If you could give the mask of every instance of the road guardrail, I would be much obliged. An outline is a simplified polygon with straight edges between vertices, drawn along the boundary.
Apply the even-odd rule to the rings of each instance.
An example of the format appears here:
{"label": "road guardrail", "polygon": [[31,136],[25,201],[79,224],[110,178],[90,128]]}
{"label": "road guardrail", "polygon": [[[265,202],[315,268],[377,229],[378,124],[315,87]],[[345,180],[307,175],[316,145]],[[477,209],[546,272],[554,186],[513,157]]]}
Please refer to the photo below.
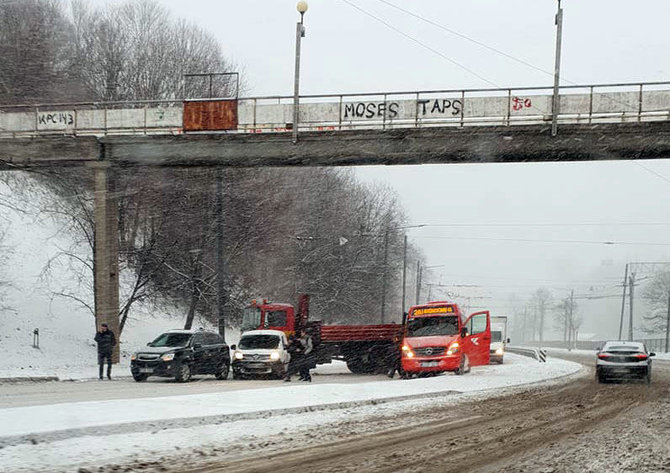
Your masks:
{"label": "road guardrail", "polygon": [[546,350],[534,347],[517,347],[507,346],[506,349],[507,352],[524,356],[536,359],[539,362],[546,362]]}

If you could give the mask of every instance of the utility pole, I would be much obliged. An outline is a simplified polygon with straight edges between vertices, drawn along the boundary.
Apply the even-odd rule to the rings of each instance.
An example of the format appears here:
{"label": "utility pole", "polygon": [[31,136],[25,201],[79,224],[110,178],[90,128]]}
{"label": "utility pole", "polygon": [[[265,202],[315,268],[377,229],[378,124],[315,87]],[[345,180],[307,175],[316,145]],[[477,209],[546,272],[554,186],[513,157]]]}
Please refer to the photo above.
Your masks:
{"label": "utility pole", "polygon": [[226,268],[226,264],[224,254],[224,236],[223,213],[223,170],[218,167],[216,178],[216,201],[215,205],[216,225],[216,258],[217,280],[217,304],[218,326],[219,333],[225,341],[225,307],[228,301],[225,282]]}
{"label": "utility pole", "polygon": [[632,272],[629,278],[629,312],[630,310],[629,319],[629,329],[628,340],[631,341],[633,340],[633,310],[634,292],[635,274],[636,273]]}
{"label": "utility pole", "polygon": [[554,81],[552,108],[552,126],[551,130],[552,136],[557,136],[557,120],[560,109],[559,85],[560,79],[561,51],[562,37],[562,27],[563,11],[561,7],[561,0],[558,0],[558,9],[555,17],[556,31],[556,49],[555,58]]}
{"label": "utility pole", "polygon": [[568,312],[568,350],[571,350],[573,348],[574,328],[573,322],[574,318],[574,290],[575,289],[571,290]]}
{"label": "utility pole", "polygon": [[387,226],[384,236],[384,257],[382,273],[382,283],[381,306],[381,323],[383,324],[385,320],[385,307],[386,301],[387,279],[387,271],[388,249],[388,245],[389,231]]}
{"label": "utility pole", "polygon": [[524,343],[527,339],[526,335],[527,333],[527,322],[528,324],[527,315],[527,306],[524,307],[523,318],[522,336],[522,340]]}
{"label": "utility pole", "polygon": [[618,340],[622,340],[622,336],[623,324],[625,308],[625,302],[627,285],[628,275],[628,270],[629,266],[627,262],[625,267],[625,271],[623,283],[623,292],[621,308],[620,322]]}
{"label": "utility pole", "polygon": [[404,316],[406,299],[406,274],[407,260],[406,262],[407,256],[407,235],[404,236],[403,257],[403,261],[402,284],[402,299],[401,316],[405,317]]}
{"label": "utility pole", "polygon": [[669,343],[670,345],[670,290],[669,288],[668,295],[668,300],[667,317],[666,326],[665,347],[665,351],[666,353],[670,352]]}
{"label": "utility pole", "polygon": [[422,269],[420,260],[417,260],[416,278],[415,299],[415,305],[419,305],[421,286],[421,275]]}

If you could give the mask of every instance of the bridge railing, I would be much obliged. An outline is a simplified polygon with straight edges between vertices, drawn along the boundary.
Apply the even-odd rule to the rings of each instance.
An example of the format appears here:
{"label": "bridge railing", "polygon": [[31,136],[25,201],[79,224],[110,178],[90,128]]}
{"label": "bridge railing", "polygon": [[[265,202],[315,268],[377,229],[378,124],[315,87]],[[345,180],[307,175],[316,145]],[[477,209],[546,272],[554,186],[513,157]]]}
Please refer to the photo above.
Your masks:
{"label": "bridge railing", "polygon": [[[300,97],[299,126],[300,131],[315,131],[435,127],[502,126],[549,124],[552,118],[552,87],[520,87],[501,89],[462,89],[314,95],[305,95]],[[47,134],[98,135],[121,134],[184,134],[183,101],[174,99],[124,102],[90,102],[0,106],[0,137],[31,136]],[[558,124],[582,124],[670,120],[670,82],[648,82],[640,83],[602,84],[561,86]],[[293,96],[266,96],[237,99],[237,128],[227,133],[244,133],[291,132],[293,125]]]}

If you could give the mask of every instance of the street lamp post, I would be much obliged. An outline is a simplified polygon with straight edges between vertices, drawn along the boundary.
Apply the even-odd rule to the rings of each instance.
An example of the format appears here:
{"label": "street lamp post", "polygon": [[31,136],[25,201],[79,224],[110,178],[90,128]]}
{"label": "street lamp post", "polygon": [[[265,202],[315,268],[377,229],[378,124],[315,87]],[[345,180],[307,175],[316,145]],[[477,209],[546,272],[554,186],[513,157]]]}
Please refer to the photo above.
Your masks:
{"label": "street lamp post", "polygon": [[300,70],[301,40],[305,35],[305,28],[303,22],[304,15],[308,8],[307,1],[302,0],[297,3],[296,9],[300,14],[300,20],[296,26],[296,37],[295,60],[294,87],[293,123],[293,144],[297,143],[298,139],[299,113],[299,82]]}
{"label": "street lamp post", "polygon": [[561,0],[558,0],[558,8],[555,19],[556,28],[556,45],[555,60],[554,81],[552,107],[552,125],[551,130],[552,136],[557,136],[557,120],[560,109],[559,82],[560,78],[561,52],[562,38],[562,27],[563,11],[561,5]]}

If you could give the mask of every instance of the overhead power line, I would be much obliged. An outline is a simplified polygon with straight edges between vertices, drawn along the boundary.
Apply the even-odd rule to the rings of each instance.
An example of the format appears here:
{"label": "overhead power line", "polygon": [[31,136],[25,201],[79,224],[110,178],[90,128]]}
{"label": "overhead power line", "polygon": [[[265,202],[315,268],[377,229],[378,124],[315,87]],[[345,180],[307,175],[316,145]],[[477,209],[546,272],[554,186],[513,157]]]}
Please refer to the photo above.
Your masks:
{"label": "overhead power line", "polygon": [[[554,72],[543,69],[529,62],[484,43],[420,15],[391,3],[385,0],[376,0],[388,6],[420,20],[426,23],[436,27],[484,48],[510,59],[549,76],[554,77]],[[627,106],[632,106],[633,104],[627,103],[613,97],[609,97],[605,96],[604,98],[612,102]],[[580,85],[562,76],[560,81],[573,85]]]}
{"label": "overhead power line", "polygon": [[430,51],[453,64],[476,77],[479,79],[496,88],[500,88],[500,86],[471,69],[447,56],[440,51],[419,40],[413,36],[406,33],[386,21],[363,9],[351,1],[349,0],[341,0],[345,3],[362,13],[380,23],[384,25],[388,28],[401,35],[413,42]]}
{"label": "overhead power line", "polygon": [[607,245],[613,246],[618,245],[647,246],[670,246],[670,243],[650,242],[638,242],[616,241],[603,241],[581,240],[557,240],[508,238],[478,237],[437,236],[416,236],[413,238],[436,239],[452,240],[495,241],[524,242],[537,243],[557,243],[580,244]]}
{"label": "overhead power line", "polygon": [[543,227],[572,226],[578,227],[583,226],[670,226],[670,222],[579,222],[571,223],[567,222],[553,223],[546,222],[536,223],[529,222],[491,223],[482,223],[478,222],[472,223],[432,223],[424,224],[423,227]]}
{"label": "overhead power line", "polygon": [[633,160],[632,163],[642,168],[648,172],[654,175],[668,183],[670,183],[670,179],[663,175],[637,161]]}
{"label": "overhead power line", "polygon": [[553,77],[554,76],[554,72],[543,69],[535,65],[517,57],[468,36],[413,12],[385,0],[376,0],[382,3],[431,25],[448,32],[465,40],[484,48],[538,71]]}

